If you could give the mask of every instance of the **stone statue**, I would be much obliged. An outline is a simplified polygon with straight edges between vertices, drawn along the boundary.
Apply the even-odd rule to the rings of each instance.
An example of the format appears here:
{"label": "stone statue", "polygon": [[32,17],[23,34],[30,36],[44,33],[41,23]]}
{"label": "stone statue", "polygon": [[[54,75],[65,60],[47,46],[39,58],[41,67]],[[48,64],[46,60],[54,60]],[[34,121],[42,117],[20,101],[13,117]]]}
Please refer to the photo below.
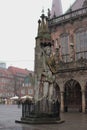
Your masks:
{"label": "stone statue", "polygon": [[48,19],[50,19],[51,13],[49,7],[48,10]]}

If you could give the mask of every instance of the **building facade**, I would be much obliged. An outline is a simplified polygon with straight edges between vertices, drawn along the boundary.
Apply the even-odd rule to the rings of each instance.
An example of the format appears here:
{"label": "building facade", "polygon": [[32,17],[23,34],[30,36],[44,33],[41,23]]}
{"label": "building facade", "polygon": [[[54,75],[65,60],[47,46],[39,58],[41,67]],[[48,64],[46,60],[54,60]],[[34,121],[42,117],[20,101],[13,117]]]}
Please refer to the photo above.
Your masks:
{"label": "building facade", "polygon": [[32,97],[34,97],[34,73],[32,72],[28,74],[29,75],[25,77],[24,80],[24,81],[21,88],[20,89],[20,95],[23,96],[28,95]]}
{"label": "building facade", "polygon": [[[12,97],[17,96],[19,97],[27,95],[34,96],[34,75],[33,71],[30,71],[26,69],[19,68],[12,66],[7,67],[9,68],[0,68],[0,101],[1,103],[4,99],[8,99]],[[29,82],[26,82],[26,78],[27,80]]]}
{"label": "building facade", "polygon": [[[38,36],[36,37],[35,58],[35,66],[36,86],[35,88],[39,91],[36,92],[36,96],[37,100],[44,97],[48,96],[49,100],[58,99],[60,102],[61,106],[61,110],[62,112],[67,111],[73,111],[86,112],[87,106],[87,0],[76,0],[72,6],[68,9],[66,13],[59,16],[56,16],[52,18],[50,17],[47,18],[43,13],[41,17],[41,20],[38,21]],[[48,50],[49,54],[46,53],[46,48],[50,47],[50,51]]]}
{"label": "building facade", "polygon": [[14,86],[14,82],[12,73],[8,71],[9,70],[2,68],[4,69],[0,68],[0,103],[3,99],[14,96],[14,87],[11,86]]}
{"label": "building facade", "polygon": [[[33,83],[32,83],[30,79],[34,80],[32,79],[34,78],[33,71],[28,71],[30,70],[15,67],[11,66],[9,68],[8,66],[8,71],[12,73],[14,81],[14,87],[13,85],[14,90],[14,94],[20,97],[28,94],[29,96],[29,91],[31,91],[33,91]],[[33,92],[32,92],[32,96],[33,94]],[[29,82],[26,82],[27,81]],[[31,89],[32,87],[32,90]]]}

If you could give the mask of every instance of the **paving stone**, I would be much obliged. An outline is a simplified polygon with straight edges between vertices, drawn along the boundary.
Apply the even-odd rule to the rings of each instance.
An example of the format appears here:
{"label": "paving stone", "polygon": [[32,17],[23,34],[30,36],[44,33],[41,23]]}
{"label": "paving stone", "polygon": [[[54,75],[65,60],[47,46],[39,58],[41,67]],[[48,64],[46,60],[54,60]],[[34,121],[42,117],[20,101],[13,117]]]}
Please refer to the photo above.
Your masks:
{"label": "paving stone", "polygon": [[40,125],[31,125],[25,124],[15,123],[15,120],[19,120],[21,117],[21,108],[18,108],[17,105],[0,105],[0,130],[87,130],[87,114],[79,113],[72,113],[74,112],[68,113],[61,113],[61,119],[65,120],[65,122],[61,124],[54,124],[44,125],[46,124],[42,125],[44,124]]}

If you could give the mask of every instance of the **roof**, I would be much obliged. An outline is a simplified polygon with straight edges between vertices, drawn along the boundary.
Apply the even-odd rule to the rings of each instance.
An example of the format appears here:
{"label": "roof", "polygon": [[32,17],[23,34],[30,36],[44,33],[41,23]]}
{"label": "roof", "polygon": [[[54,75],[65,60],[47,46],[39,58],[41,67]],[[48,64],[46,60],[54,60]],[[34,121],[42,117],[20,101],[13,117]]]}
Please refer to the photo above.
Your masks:
{"label": "roof", "polygon": [[62,12],[62,7],[61,0],[53,0],[52,3],[51,16],[52,19],[55,15],[57,17],[61,15],[62,15],[63,11]]}
{"label": "roof", "polygon": [[13,78],[13,76],[11,72],[6,69],[2,68],[0,68],[0,77],[4,77]]}
{"label": "roof", "polygon": [[23,76],[25,76],[29,74],[30,73],[32,72],[26,69],[19,68],[11,66],[7,68],[9,69],[8,70],[14,75],[20,76],[18,75]]}
{"label": "roof", "polygon": [[72,11],[77,10],[81,8],[83,8],[83,2],[84,4],[85,0],[76,0],[71,6],[68,10],[67,13],[71,8]]}

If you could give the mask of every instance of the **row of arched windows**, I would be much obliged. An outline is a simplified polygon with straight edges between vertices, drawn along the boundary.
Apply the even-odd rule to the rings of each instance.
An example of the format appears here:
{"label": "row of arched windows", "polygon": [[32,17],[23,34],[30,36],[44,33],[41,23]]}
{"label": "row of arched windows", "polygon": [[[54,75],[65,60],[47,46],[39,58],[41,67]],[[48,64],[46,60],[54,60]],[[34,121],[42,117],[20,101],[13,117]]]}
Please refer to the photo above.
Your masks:
{"label": "row of arched windows", "polygon": [[[79,58],[87,59],[87,30],[83,28],[79,28],[74,34],[73,37],[74,41],[73,46],[74,44],[75,60],[81,59]],[[70,35],[66,33],[65,33],[60,36],[60,40],[59,40],[58,44],[60,44],[61,56],[63,61],[65,62],[69,62],[70,60],[70,52],[71,54],[70,49],[70,41],[71,43],[70,39]]]}

